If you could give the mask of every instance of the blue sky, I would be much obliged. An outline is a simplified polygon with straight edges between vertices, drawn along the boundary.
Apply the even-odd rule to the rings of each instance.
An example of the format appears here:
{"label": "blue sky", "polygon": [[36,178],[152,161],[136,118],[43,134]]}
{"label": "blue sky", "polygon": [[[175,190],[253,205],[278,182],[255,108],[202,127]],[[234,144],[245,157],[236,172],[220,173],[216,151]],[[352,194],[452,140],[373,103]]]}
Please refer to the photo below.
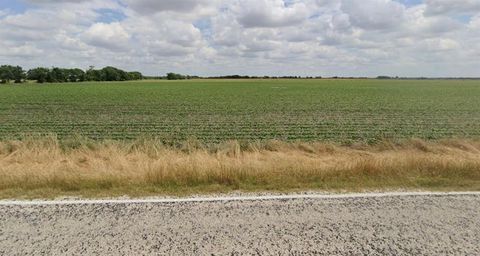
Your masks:
{"label": "blue sky", "polygon": [[[0,2],[0,9],[8,10],[9,13],[15,14],[19,14],[23,13],[28,10],[41,8],[41,6],[36,5],[27,3],[23,1],[15,0],[9,0],[7,1],[5,0]],[[95,21],[100,22],[107,22],[107,23],[116,21],[120,21],[126,18],[126,16],[121,10],[109,9],[103,9],[101,8],[97,10],[100,15],[100,17]]]}
{"label": "blue sky", "polygon": [[6,9],[10,10],[15,13],[19,13],[23,12],[27,9],[27,5],[20,1],[14,0],[2,0],[4,1],[0,1],[0,9]]}
{"label": "blue sky", "polygon": [[123,20],[127,18],[127,17],[123,12],[119,10],[109,9],[97,9],[99,10],[95,10],[99,13],[100,16],[94,21],[98,22],[109,23],[114,22],[118,22]]}
{"label": "blue sky", "polygon": [[398,0],[398,2],[405,4],[407,6],[411,6],[421,4],[424,2],[421,0]]}
{"label": "blue sky", "polygon": [[80,67],[112,65],[131,70],[139,70],[147,74],[156,75],[171,71],[190,74],[207,75],[242,74],[267,75],[375,76],[381,74],[405,76],[480,76],[478,68],[480,56],[480,1],[460,0],[272,0],[86,0],[77,1],[30,0],[2,0],[0,4],[0,64],[13,64],[27,67],[48,66]]}

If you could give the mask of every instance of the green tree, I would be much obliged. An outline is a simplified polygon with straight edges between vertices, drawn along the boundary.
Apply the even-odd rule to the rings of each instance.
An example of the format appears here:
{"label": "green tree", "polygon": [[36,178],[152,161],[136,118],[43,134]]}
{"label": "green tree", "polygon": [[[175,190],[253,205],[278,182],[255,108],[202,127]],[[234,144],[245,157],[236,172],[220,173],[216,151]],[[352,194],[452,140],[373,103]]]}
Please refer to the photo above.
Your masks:
{"label": "green tree", "polygon": [[103,73],[104,72],[106,81],[125,81],[130,80],[129,75],[128,73],[120,69],[113,67],[109,66],[102,69]]}
{"label": "green tree", "polygon": [[87,71],[85,75],[85,80],[88,81],[105,81],[105,75],[103,71],[99,70],[95,70],[93,66],[91,66]]}
{"label": "green tree", "polygon": [[26,78],[26,73],[23,69],[22,67],[18,66],[13,67],[12,65],[11,70],[12,68],[13,79],[15,83],[22,83]]}
{"label": "green tree", "polygon": [[69,82],[80,82],[85,81],[85,73],[83,70],[76,68],[74,69],[65,69],[64,72],[66,79]]}
{"label": "green tree", "polygon": [[62,83],[67,81],[65,70],[57,67],[53,67],[50,71],[48,76],[47,77],[47,81],[50,82],[55,82]]}
{"label": "green tree", "polygon": [[4,83],[3,84],[10,82],[9,81],[14,79],[14,75],[12,71],[12,66],[7,65],[4,65],[0,66],[0,83]]}
{"label": "green tree", "polygon": [[[143,75],[139,72],[127,72],[117,68],[109,66],[96,71],[93,66],[90,66],[87,72],[77,68],[69,69],[54,67],[50,69],[46,68],[35,68],[28,71],[27,74],[28,79],[35,80],[40,83],[49,82],[56,82],[60,83],[69,82],[98,81],[117,81],[138,80],[143,79]],[[9,68],[4,71],[10,71],[14,69]],[[10,80],[14,79],[9,76],[5,75]],[[10,73],[4,72],[5,74]]]}
{"label": "green tree", "polygon": [[170,80],[183,80],[187,78],[183,75],[174,73],[167,73],[167,79]]}
{"label": "green tree", "polygon": [[25,72],[22,67],[19,66],[3,65],[1,66],[0,67],[0,82],[3,83],[7,83],[11,81],[12,80],[16,83],[21,83],[26,77]]}
{"label": "green tree", "polygon": [[128,73],[129,77],[129,80],[139,80],[143,79],[143,77],[142,73],[138,72],[130,72]]}
{"label": "green tree", "polygon": [[47,81],[47,78],[50,72],[51,71],[47,68],[40,67],[29,70],[27,73],[27,79],[31,80],[35,80],[39,83],[43,83]]}

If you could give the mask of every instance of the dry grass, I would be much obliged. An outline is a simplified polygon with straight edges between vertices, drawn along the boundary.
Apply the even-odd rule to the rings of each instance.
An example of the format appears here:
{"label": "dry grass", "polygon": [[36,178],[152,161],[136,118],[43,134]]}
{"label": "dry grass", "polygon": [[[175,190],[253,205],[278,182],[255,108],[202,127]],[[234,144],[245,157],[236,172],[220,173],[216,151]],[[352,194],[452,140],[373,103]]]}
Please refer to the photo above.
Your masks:
{"label": "dry grass", "polygon": [[343,146],[321,143],[287,143],[276,141],[243,144],[233,141],[211,146],[203,146],[192,140],[176,146],[166,146],[156,140],[140,140],[132,142],[105,141],[95,142],[79,139],[59,142],[56,138],[26,138],[19,141],[0,141],[0,198],[22,198],[51,197],[63,195],[74,195],[95,197],[124,195],[139,196],[165,194],[182,194],[214,192],[272,190],[280,191],[317,189],[322,190],[417,189],[442,190],[480,190],[480,141],[454,140],[431,142],[412,140],[401,142],[382,142],[375,145],[357,145]]}

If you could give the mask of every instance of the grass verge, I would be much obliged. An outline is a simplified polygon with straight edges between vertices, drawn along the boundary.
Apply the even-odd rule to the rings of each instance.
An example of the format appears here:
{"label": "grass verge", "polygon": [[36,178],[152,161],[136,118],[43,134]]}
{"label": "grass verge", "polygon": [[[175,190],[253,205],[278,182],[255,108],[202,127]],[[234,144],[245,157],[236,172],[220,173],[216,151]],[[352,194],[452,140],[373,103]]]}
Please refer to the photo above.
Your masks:
{"label": "grass verge", "polygon": [[448,140],[429,142],[415,139],[397,142],[385,141],[373,145],[359,144],[345,146],[315,142],[310,143],[273,141],[244,143],[233,141],[212,145],[203,145],[193,139],[180,144],[167,146],[154,139],[141,139],[134,141],[105,141],[97,142],[79,138],[60,141],[54,137],[32,138],[0,142],[0,198],[50,198],[61,196],[103,197],[118,196],[185,195],[199,193],[212,193],[236,191],[290,191],[313,190],[349,191],[407,189],[432,190],[480,190],[480,142],[473,140]]}

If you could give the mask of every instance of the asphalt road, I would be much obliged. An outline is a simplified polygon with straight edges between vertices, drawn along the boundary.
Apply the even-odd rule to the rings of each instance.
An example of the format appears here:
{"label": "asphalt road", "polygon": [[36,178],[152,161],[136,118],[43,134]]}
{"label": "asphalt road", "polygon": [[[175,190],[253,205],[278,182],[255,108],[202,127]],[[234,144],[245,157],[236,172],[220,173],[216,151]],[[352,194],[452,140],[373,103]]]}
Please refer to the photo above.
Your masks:
{"label": "asphalt road", "polygon": [[327,198],[263,199],[206,201],[116,202],[21,204],[0,203],[0,255],[213,255],[309,255],[313,254],[336,255],[480,255],[480,194],[463,195],[409,195]]}

